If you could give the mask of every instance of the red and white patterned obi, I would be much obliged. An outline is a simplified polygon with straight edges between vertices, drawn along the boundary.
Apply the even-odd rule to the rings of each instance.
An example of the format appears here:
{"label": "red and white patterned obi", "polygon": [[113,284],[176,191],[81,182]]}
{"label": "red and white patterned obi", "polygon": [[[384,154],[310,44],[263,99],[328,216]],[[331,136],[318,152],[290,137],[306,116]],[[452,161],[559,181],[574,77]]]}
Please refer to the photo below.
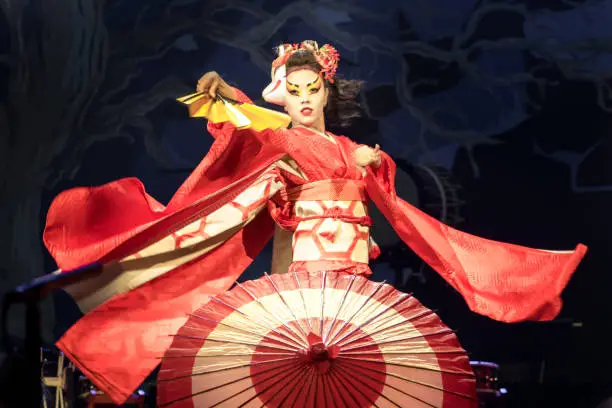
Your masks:
{"label": "red and white patterned obi", "polygon": [[372,221],[368,213],[367,196],[363,182],[356,180],[334,179],[318,181],[301,185],[278,193],[271,202],[271,214],[280,227],[293,232],[292,239],[292,262],[288,271],[342,270],[370,276],[371,271],[368,265],[369,259],[377,256],[377,248],[370,237],[370,228]]}

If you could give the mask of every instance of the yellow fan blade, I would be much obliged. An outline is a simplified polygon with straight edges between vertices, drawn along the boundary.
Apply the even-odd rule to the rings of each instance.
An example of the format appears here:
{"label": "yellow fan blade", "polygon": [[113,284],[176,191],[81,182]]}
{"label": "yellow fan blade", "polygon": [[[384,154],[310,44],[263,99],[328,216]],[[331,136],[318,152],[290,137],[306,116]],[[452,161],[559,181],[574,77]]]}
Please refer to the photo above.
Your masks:
{"label": "yellow fan blade", "polygon": [[188,105],[194,101],[200,100],[200,99],[204,98],[205,94],[202,92],[195,92],[197,93],[190,94],[176,99],[177,101]]}
{"label": "yellow fan blade", "polygon": [[204,117],[214,123],[230,122],[240,129],[252,128],[257,131],[268,129],[274,130],[288,126],[290,122],[289,116],[280,112],[260,107],[250,103],[237,103],[228,101],[221,97],[215,99],[211,99],[204,93],[194,93],[176,99],[179,102],[187,105],[189,113],[191,117]]}
{"label": "yellow fan blade", "polygon": [[243,103],[237,107],[251,122],[251,128],[258,131],[265,129],[270,129],[275,130],[281,128],[286,128],[290,122],[290,117],[283,113],[274,110],[263,108],[253,104]]}
{"label": "yellow fan blade", "polygon": [[230,122],[232,123],[239,129],[249,128],[252,122],[242,113],[240,107],[243,105],[234,105],[229,102],[222,100],[223,103],[226,110],[226,113],[229,117]]}
{"label": "yellow fan blade", "polygon": [[202,93],[196,93],[188,95],[176,99],[181,103],[187,105],[189,113],[191,117],[209,117],[209,113],[215,101],[211,100],[206,94]]}
{"label": "yellow fan blade", "polygon": [[206,118],[210,121],[214,123],[221,123],[231,121],[232,117],[233,116],[229,115],[224,102],[220,100],[216,100],[211,103],[209,110],[202,115],[200,115]]}

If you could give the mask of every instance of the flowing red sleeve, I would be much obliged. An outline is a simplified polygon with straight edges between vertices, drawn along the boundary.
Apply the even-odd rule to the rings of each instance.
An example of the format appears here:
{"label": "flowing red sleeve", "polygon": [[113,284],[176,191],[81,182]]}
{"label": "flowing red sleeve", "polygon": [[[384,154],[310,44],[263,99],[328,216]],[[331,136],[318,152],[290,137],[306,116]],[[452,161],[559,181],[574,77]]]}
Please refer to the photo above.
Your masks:
{"label": "flowing red sleeve", "polygon": [[402,240],[463,296],[472,311],[502,322],[516,322],[528,320],[551,320],[557,316],[562,306],[560,295],[586,252],[586,246],[580,244],[572,251],[552,251],[525,247],[482,238],[451,228],[419,210],[397,196],[394,185],[396,165],[389,156],[383,153],[383,164],[377,169],[368,169],[366,183],[369,196],[389,221]]}
{"label": "flowing red sleeve", "polygon": [[[184,183],[178,189],[167,206],[162,205],[147,193],[141,181],[136,178],[126,178],[114,181],[101,186],[73,188],[58,195],[50,206],[43,235],[44,243],[60,268],[66,270],[76,268],[105,258],[125,241],[137,234],[143,236],[143,230],[161,230],[181,221],[205,205],[213,206],[217,208],[227,202],[264,169],[283,156],[283,152],[273,143],[263,143],[264,136],[249,129],[238,130],[229,123],[209,125],[209,131],[216,136],[215,141],[206,155]],[[237,91],[240,101],[250,101],[242,92]],[[208,197],[206,201],[193,205],[204,197]]]}
{"label": "flowing red sleeve", "polygon": [[217,139],[206,156],[177,191],[166,207],[147,194],[141,181],[135,178],[120,179],[98,187],[81,187],[68,190],[57,196],[50,206],[43,235],[44,243],[60,268],[66,270],[75,268],[101,260],[127,240],[137,234],[143,235],[144,230],[158,231],[162,228],[171,228],[208,205],[209,212],[228,202],[266,168],[283,156],[275,147],[263,145],[246,131],[236,131],[235,138]]}
{"label": "flowing red sleeve", "polygon": [[[272,165],[285,154],[272,146],[265,145],[249,131],[235,130],[225,137],[217,138],[208,153],[165,207],[147,194],[142,183],[136,178],[121,179],[102,186],[77,188],[63,192],[53,201],[48,212],[44,236],[45,244],[61,269],[68,270],[95,262],[103,266],[101,287],[88,287],[98,282],[81,282],[85,285],[75,298],[78,303],[92,298],[90,310],[63,335],[57,345],[95,384],[119,404],[123,403],[135,389],[158,364],[171,340],[170,335],[180,328],[188,315],[210,296],[227,290],[272,236],[274,223],[267,213],[261,211],[254,219],[209,252],[185,263],[178,258],[168,271],[152,278],[149,268],[122,262],[122,273],[118,275],[111,266],[149,245],[170,237],[181,228],[207,216],[223,206],[228,205],[263,176],[275,172]],[[151,265],[157,265],[165,247],[148,255]],[[110,291],[111,298],[97,298],[98,289]],[[132,277],[122,281],[121,276]]]}

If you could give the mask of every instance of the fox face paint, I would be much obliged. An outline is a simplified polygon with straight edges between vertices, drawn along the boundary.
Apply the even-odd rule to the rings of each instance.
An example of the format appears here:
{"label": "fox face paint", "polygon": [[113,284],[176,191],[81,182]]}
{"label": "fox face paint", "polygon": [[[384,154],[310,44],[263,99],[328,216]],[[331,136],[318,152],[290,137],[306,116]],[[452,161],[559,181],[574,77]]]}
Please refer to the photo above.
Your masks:
{"label": "fox face paint", "polygon": [[294,124],[299,124],[308,127],[318,124],[317,127],[324,128],[323,124],[324,118],[324,109],[327,97],[327,91],[324,87],[323,81],[320,75],[311,69],[307,68],[293,70],[287,75],[286,82],[286,90],[285,107]]}

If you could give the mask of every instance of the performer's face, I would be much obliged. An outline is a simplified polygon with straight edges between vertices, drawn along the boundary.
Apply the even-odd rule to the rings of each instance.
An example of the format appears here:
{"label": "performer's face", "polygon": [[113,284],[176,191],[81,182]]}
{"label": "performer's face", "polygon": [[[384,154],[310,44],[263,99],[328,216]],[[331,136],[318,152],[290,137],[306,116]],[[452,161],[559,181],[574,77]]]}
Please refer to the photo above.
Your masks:
{"label": "performer's face", "polygon": [[322,77],[317,73],[310,69],[305,68],[290,72],[286,79],[286,85],[287,91],[285,103],[285,108],[290,117],[293,124],[324,129],[324,109],[326,104],[328,92],[324,85]]}

